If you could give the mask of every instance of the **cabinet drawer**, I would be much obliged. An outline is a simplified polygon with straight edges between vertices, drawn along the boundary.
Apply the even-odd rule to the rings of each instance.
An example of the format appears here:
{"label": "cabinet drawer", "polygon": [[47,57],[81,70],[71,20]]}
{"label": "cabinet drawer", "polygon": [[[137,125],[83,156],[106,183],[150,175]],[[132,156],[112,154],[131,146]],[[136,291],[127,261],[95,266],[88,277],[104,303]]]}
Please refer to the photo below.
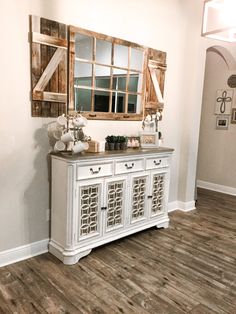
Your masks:
{"label": "cabinet drawer", "polygon": [[120,174],[129,173],[133,172],[140,171],[144,170],[144,159],[134,159],[136,160],[118,161],[115,164],[115,174]]}
{"label": "cabinet drawer", "polygon": [[153,158],[154,157],[150,158],[147,158],[146,161],[146,170],[160,168],[164,167],[168,167],[169,165],[169,161],[168,157],[159,157]]}
{"label": "cabinet drawer", "polygon": [[110,163],[106,163],[100,164],[101,163],[96,164],[92,164],[80,165],[77,166],[76,177],[77,180],[86,179],[96,178],[98,177],[111,176],[113,172],[113,167],[112,162],[108,162]]}

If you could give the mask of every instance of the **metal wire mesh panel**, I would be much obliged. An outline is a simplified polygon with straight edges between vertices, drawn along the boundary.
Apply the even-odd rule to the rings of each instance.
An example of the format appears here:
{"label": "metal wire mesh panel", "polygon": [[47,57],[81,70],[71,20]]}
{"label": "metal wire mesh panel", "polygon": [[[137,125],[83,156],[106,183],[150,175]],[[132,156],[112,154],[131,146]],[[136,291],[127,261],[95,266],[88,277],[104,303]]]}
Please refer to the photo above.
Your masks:
{"label": "metal wire mesh panel", "polygon": [[108,188],[107,213],[107,228],[110,229],[120,225],[123,223],[123,204],[125,196],[124,193],[124,182],[120,181],[121,182],[113,182],[108,184]]}
{"label": "metal wire mesh panel", "polygon": [[81,189],[81,194],[80,205],[81,213],[80,230],[80,234],[81,236],[85,236],[98,231],[98,219],[99,197],[99,185],[91,185],[93,186],[83,187]]}
{"label": "metal wire mesh panel", "polygon": [[158,213],[163,210],[164,189],[164,175],[162,174],[157,174],[159,175],[154,175],[153,180],[152,195],[152,199],[151,214],[154,215]]}
{"label": "metal wire mesh panel", "polygon": [[140,177],[138,178],[134,178],[133,182],[132,197],[132,220],[136,220],[141,218],[144,217],[145,202],[146,182],[146,177]]}

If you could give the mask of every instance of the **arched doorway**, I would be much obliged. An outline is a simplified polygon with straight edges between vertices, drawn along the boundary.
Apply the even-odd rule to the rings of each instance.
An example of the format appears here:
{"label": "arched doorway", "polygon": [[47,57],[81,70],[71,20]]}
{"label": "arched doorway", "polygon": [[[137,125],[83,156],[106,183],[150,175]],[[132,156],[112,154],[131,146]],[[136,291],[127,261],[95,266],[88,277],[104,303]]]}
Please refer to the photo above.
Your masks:
{"label": "arched doorway", "polygon": [[[236,74],[236,61],[230,51],[224,47],[218,46],[214,46],[207,49],[205,74],[203,95],[199,142],[197,173],[197,186],[230,194],[236,195],[236,124],[232,123],[232,109],[236,109],[236,88],[230,88],[227,83],[228,79],[232,74]],[[217,111],[217,102],[222,100],[219,95],[228,97],[226,103],[228,110],[223,113]],[[230,97],[232,101],[230,103]]]}

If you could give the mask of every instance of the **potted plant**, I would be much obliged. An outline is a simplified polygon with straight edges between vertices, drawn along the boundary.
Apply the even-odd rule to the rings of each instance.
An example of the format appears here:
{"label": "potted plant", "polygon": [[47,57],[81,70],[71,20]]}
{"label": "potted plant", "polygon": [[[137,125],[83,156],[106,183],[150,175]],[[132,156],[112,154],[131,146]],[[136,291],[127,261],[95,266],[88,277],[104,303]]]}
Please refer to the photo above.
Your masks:
{"label": "potted plant", "polygon": [[125,136],[120,136],[119,141],[120,139],[120,149],[124,150],[125,149],[127,148],[127,137]]}
{"label": "potted plant", "polygon": [[114,150],[115,142],[115,137],[114,135],[110,135],[105,138],[107,144],[108,150]]}
{"label": "potted plant", "polygon": [[114,136],[114,140],[115,146],[114,144],[115,148],[114,146],[115,150],[119,150],[120,148],[120,136]]}

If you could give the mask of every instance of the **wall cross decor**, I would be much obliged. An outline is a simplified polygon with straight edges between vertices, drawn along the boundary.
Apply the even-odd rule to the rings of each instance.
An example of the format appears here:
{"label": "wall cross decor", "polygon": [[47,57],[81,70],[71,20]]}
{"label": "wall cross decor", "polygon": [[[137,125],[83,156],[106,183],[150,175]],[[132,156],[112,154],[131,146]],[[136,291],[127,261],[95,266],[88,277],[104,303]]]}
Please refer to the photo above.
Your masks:
{"label": "wall cross decor", "polygon": [[230,115],[231,107],[233,96],[233,90],[218,90],[217,93],[215,110],[215,114],[223,114]]}

